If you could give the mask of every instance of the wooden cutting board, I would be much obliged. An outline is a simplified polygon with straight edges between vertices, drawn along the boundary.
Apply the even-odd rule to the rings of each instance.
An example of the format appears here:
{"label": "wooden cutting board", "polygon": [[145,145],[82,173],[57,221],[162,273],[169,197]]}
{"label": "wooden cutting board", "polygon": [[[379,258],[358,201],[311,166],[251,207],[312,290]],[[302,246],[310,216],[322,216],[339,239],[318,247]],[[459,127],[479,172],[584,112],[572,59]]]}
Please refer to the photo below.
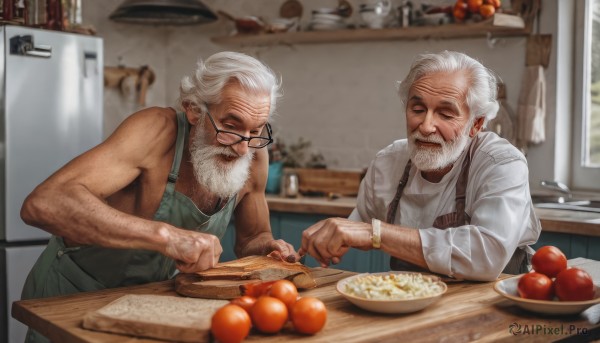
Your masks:
{"label": "wooden cutting board", "polygon": [[88,312],[83,319],[83,327],[87,329],[137,336],[184,342],[209,342],[211,318],[216,310],[229,302],[222,300],[194,299],[175,296],[130,294],[121,297],[96,311]]}
{"label": "wooden cutting board", "polygon": [[[241,286],[249,283],[284,279],[288,279],[295,283],[299,289],[318,287],[329,283],[338,281],[342,276],[342,270],[322,268],[315,268],[311,269],[298,263],[301,267],[302,272],[298,274],[296,269],[280,271],[272,262],[267,261],[268,267],[257,268],[256,263],[251,263],[250,267],[245,264],[253,259],[242,259],[221,264],[211,270],[199,273],[177,274],[175,281],[175,292],[189,297],[213,299],[232,299],[242,295]],[[309,283],[307,277],[310,277]]]}

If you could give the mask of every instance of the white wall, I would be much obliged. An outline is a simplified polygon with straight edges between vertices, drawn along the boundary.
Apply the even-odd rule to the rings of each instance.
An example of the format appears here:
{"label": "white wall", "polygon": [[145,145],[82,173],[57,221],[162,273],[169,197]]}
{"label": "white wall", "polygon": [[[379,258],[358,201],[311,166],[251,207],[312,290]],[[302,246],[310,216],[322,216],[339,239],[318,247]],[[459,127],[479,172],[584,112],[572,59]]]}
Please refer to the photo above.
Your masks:
{"label": "white wall", "polygon": [[[177,97],[180,78],[192,72],[198,58],[205,58],[218,51],[233,49],[253,55],[264,61],[282,77],[284,94],[273,126],[276,133],[290,141],[303,137],[313,142],[313,147],[324,154],[330,168],[365,168],[376,152],[394,140],[406,136],[405,124],[395,92],[395,82],[404,77],[416,54],[447,49],[462,51],[478,59],[497,73],[506,83],[509,106],[516,109],[522,74],[525,67],[526,38],[499,38],[493,47],[484,39],[366,42],[335,44],[315,44],[253,48],[243,48],[215,45],[209,38],[229,33],[233,26],[229,21],[223,21],[206,25],[156,27],[114,23],[107,18],[122,0],[96,1],[84,0],[84,22],[95,26],[105,45],[105,64],[115,66],[121,56],[123,64],[136,67],[147,63],[156,73],[157,77],[148,94],[147,105],[171,106]],[[564,142],[554,143],[555,133],[556,107],[565,108],[564,102],[557,101],[561,91],[557,84],[557,49],[554,41],[551,64],[546,73],[548,83],[547,142],[529,149],[528,158],[530,165],[532,187],[536,187],[540,180],[558,178],[567,182],[562,160],[556,160],[556,145],[564,146]],[[235,15],[260,15],[266,18],[276,17],[283,0],[204,0],[213,9],[222,9]],[[137,108],[132,99],[123,99],[116,90],[106,89],[105,101],[106,127],[108,134],[127,115]],[[544,0],[541,21],[541,32],[556,34],[559,0]],[[307,22],[312,8],[336,6],[337,0],[301,0],[304,7],[303,22]],[[568,56],[569,51],[561,51],[562,61]],[[563,114],[563,121],[570,122],[570,116]],[[357,10],[359,0],[351,1]],[[356,12],[351,19],[356,23],[358,19]]]}

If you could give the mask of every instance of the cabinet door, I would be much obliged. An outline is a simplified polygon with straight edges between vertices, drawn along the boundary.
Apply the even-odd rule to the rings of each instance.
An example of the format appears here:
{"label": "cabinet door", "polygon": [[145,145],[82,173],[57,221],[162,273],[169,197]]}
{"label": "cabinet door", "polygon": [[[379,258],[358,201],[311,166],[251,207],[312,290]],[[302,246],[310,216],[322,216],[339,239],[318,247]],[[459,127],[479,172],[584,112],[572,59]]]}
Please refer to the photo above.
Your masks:
{"label": "cabinet door", "polygon": [[390,271],[390,268],[389,264],[390,260],[390,255],[380,250],[372,250],[369,252],[371,259],[371,265],[369,271],[374,273],[377,272],[383,272]]}
{"label": "cabinet door", "polygon": [[229,223],[225,234],[221,240],[221,244],[223,249],[223,251],[220,257],[219,262],[224,262],[233,260],[238,259],[234,252],[235,236],[235,228],[233,216]]}
{"label": "cabinet door", "polygon": [[546,232],[542,232],[537,242],[532,246],[536,250],[547,245],[551,245],[558,248],[565,254],[567,258],[572,258],[574,257],[571,251],[571,238],[569,234],[562,233]]}
{"label": "cabinet door", "polygon": [[[292,244],[294,248],[299,249],[301,242],[302,232],[315,223],[329,217],[322,215],[315,215],[288,213],[280,213],[280,238]],[[352,248],[342,257],[340,264],[330,266],[333,268],[359,272],[372,272],[375,265],[377,271],[381,270],[381,264],[384,259],[381,251],[363,251]],[[305,256],[303,263],[310,267],[318,267],[319,265],[315,259],[309,256]]]}
{"label": "cabinet door", "polygon": [[[300,249],[302,233],[304,230],[320,220],[327,218],[326,216],[297,214],[291,213],[278,213],[274,214],[278,217],[279,229],[279,238],[293,245],[296,250]],[[318,267],[319,265],[315,259],[309,256],[305,256],[301,262],[310,267]]]}
{"label": "cabinet door", "polygon": [[555,246],[561,250],[565,254],[568,259],[579,257],[598,259],[599,255],[597,247],[600,242],[600,238],[586,236],[552,232],[542,232],[537,242],[533,247],[536,250],[543,246],[550,245]]}
{"label": "cabinet door", "polygon": [[[224,262],[233,260],[238,259],[234,251],[236,230],[234,217],[232,217],[229,224],[224,236],[221,240],[221,244],[223,249],[223,252],[218,262]],[[279,216],[271,214],[270,219],[272,233],[274,237],[279,237],[279,230],[280,226],[279,221]]]}
{"label": "cabinet door", "polygon": [[[328,218],[328,216],[320,215],[273,212],[270,215],[270,220],[271,228],[274,238],[278,239],[282,239],[291,244],[296,250],[300,249],[302,233],[307,228],[321,220]],[[389,256],[380,250],[362,251],[357,249],[351,248],[342,258],[341,262],[336,265],[331,265],[332,268],[347,270],[357,272],[380,272],[389,270]],[[220,262],[230,261],[237,258],[233,250],[235,241],[235,231],[234,220],[232,219],[224,236],[221,242],[223,249]],[[309,267],[319,267],[319,263],[315,259],[310,256],[305,256],[301,262]]]}

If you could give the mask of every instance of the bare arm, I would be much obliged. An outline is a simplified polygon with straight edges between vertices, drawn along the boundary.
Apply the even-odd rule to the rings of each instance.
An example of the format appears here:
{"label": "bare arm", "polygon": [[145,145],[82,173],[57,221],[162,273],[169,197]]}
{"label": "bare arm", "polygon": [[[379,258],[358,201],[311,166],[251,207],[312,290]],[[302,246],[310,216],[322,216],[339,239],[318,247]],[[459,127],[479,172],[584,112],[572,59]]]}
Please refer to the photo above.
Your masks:
{"label": "bare arm", "polygon": [[236,256],[241,257],[251,255],[265,255],[275,251],[283,259],[290,261],[296,261],[300,259],[293,246],[282,240],[274,240],[271,231],[268,205],[265,196],[265,192],[268,169],[268,153],[266,149],[257,149],[255,155],[250,178],[247,183],[248,191],[244,194],[237,207],[235,213],[236,239],[235,250]]}
{"label": "bare arm", "polygon": [[180,229],[164,223],[133,215],[116,209],[108,205],[106,201],[107,197],[126,187],[149,170],[155,170],[167,157],[169,164],[172,159],[172,150],[176,128],[164,110],[153,108],[141,111],[131,116],[103,143],[76,158],[55,173],[35,189],[26,199],[21,210],[21,216],[26,223],[41,228],[70,242],[117,248],[126,248],[154,250],[185,264],[184,271],[207,268],[215,264],[222,250],[216,237]]}
{"label": "bare arm", "polygon": [[[299,251],[301,255],[307,253],[312,256],[325,267],[332,263],[337,264],[350,247],[364,250],[372,249],[372,227],[370,223],[358,222],[343,218],[328,218],[313,225],[304,231],[302,237],[302,245]],[[428,269],[423,255],[421,241],[418,230],[389,224],[381,222],[381,250],[400,259]]]}

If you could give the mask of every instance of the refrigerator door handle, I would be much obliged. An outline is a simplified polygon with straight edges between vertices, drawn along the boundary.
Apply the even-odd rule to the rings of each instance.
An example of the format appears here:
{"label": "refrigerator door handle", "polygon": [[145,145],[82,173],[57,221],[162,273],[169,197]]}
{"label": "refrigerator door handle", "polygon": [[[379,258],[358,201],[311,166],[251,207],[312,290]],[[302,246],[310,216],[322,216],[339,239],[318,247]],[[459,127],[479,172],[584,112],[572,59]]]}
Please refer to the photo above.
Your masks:
{"label": "refrigerator door handle", "polygon": [[52,55],[51,50],[48,51],[40,50],[36,46],[35,50],[27,51],[25,54],[25,55],[35,57],[50,58]]}
{"label": "refrigerator door handle", "polygon": [[36,57],[49,58],[52,56],[52,46],[48,45],[39,45],[35,46],[34,44],[32,35],[25,35],[23,36],[15,36],[10,39],[10,53],[16,55],[20,55]]}

